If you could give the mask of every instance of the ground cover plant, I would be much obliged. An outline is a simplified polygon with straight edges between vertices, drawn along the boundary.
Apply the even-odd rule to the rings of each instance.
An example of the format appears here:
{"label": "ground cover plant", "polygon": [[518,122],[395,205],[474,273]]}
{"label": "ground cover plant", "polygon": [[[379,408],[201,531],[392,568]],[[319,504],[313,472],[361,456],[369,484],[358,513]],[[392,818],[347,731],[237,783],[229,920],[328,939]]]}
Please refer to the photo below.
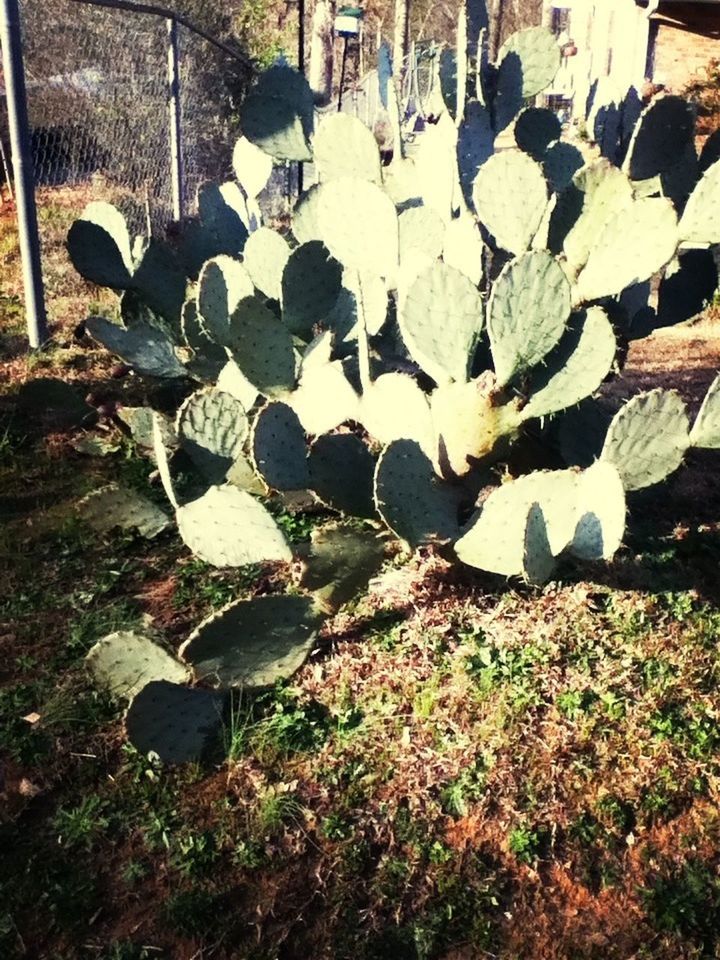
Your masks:
{"label": "ground cover plant", "polygon": [[[120,326],[92,320],[84,328],[137,370],[132,375],[94,349],[82,330],[21,369],[28,382],[3,397],[2,475],[6,562],[0,686],[3,768],[0,942],[7,956],[191,957],[701,957],[718,952],[717,808],[718,456],[711,443],[688,444],[713,423],[720,344],[712,327],[681,326],[629,344],[621,293],[598,296],[556,319],[562,330],[535,368],[498,372],[527,346],[538,307],[507,307],[512,349],[491,330],[492,304],[522,266],[521,291],[544,289],[532,265],[566,264],[566,249],[503,250],[489,228],[449,214],[465,197],[461,185],[398,213],[397,286],[388,291],[385,253],[372,273],[313,236],[324,202],[323,136],[330,165],[344,142],[354,163],[365,156],[383,183],[421,173],[428,158],[467,156],[455,146],[482,113],[476,96],[460,110],[455,77],[464,75],[461,45],[440,71],[455,120],[441,120],[415,155],[384,169],[357,127],[343,118],[310,138],[321,182],[298,207],[295,238],[263,228],[255,201],[269,162],[244,140],[235,153],[240,183],[204,190],[199,219],[166,246],[131,249],[116,213],[94,205],[71,232],[70,252],[86,273],[124,287]],[[419,317],[456,310],[456,299],[423,293],[424,279],[469,282],[490,334],[476,325],[446,383],[432,345],[408,332],[407,307],[421,286]],[[246,135],[285,153],[305,151],[306,87],[284,71],[267,74],[246,108]],[[691,259],[708,286],[686,287],[687,249],[629,312],[641,329],[693,316],[711,294],[707,255]],[[633,489],[634,456],[606,449],[606,427],[657,401],[688,418],[677,434],[642,415],[642,462],[668,483]],[[584,339],[566,336],[593,311],[612,332],[613,352],[604,370],[586,381],[570,361]],[[457,562],[463,534],[494,511],[507,568]],[[503,71],[482,70],[494,125],[519,100],[516,40]],[[505,426],[548,386],[562,378],[558,414]],[[632,180],[630,206],[655,199],[670,162],[652,183]],[[643,122],[652,124],[686,116],[671,97],[671,106],[650,105]],[[479,256],[458,264],[447,237],[458,228]],[[575,197],[583,171],[568,188],[545,195],[553,209]],[[614,491],[623,514],[613,551],[608,543]],[[499,410],[499,444],[487,443],[487,412]],[[360,254],[378,257],[388,238],[373,233]],[[360,196],[378,198],[379,183],[352,181]],[[174,532],[163,487],[175,502],[180,540]],[[616,187],[627,175],[596,159]],[[199,251],[193,269],[177,267],[187,249]],[[569,383],[591,394],[578,410]],[[90,391],[58,384],[67,371]],[[517,127],[549,122],[530,109],[530,117]],[[530,500],[510,492],[533,484]],[[619,447],[639,442],[635,428]]]}

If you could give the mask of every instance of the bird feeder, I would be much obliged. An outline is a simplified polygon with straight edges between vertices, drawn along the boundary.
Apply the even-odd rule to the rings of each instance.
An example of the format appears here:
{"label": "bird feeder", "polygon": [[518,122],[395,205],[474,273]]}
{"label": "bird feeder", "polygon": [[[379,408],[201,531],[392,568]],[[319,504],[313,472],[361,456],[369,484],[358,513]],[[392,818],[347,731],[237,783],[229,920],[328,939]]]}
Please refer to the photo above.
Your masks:
{"label": "bird feeder", "polygon": [[335,31],[337,35],[346,39],[356,38],[360,35],[361,23],[363,16],[363,12],[361,8],[357,7],[341,7],[338,12],[335,18]]}

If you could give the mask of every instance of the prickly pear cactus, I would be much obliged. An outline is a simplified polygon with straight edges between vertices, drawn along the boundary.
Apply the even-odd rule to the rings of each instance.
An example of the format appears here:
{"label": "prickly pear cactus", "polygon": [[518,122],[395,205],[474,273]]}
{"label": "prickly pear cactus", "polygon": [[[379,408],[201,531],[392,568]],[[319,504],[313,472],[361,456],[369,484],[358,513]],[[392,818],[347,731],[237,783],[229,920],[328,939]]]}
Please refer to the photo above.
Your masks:
{"label": "prickly pear cactus", "polygon": [[[274,504],[292,499],[326,515],[355,516],[411,547],[430,546],[474,568],[539,584],[552,577],[559,563],[609,560],[623,542],[627,494],[662,480],[679,467],[690,447],[720,447],[720,388],[715,380],[693,424],[678,394],[657,390],[634,398],[573,441],[605,380],[616,372],[623,342],[693,316],[718,285],[712,245],[720,243],[720,164],[715,147],[696,157],[692,111],[677,97],[658,97],[643,111],[626,104],[599,132],[597,149],[564,141],[558,119],[539,103],[527,105],[551,83],[561,60],[556,40],[540,27],[509,38],[495,63],[488,58],[485,4],[474,0],[460,16],[457,51],[445,51],[437,68],[446,110],[412,145],[399,142],[401,124],[388,50],[383,50],[380,97],[396,138],[393,159],[384,166],[371,133],[356,119],[337,115],[317,122],[305,79],[284,64],[261,75],[242,109],[244,136],[234,151],[235,182],[201,188],[197,217],[183,226],[173,247],[133,242],[123,215],[106,204],[92,204],[71,230],[67,247],[84,277],[123,293],[122,324],[94,317],[87,331],[146,377],[182,379],[202,386],[184,402],[177,419],[179,453],[168,449],[156,421],[155,457],[185,545],[207,562],[221,566],[306,560],[275,521]],[[299,582],[305,597],[240,602],[197,629],[181,652],[200,683],[256,686],[292,672],[309,654],[322,616],[347,600],[385,551],[336,521],[308,547],[318,555]],[[164,716],[177,705],[205,725],[217,704],[155,679],[152,692],[137,694],[127,724],[144,748],[159,737],[162,756],[184,759],[204,743],[192,721],[192,746],[174,742]],[[274,162],[313,160],[317,177],[280,230],[262,224],[259,199]],[[546,469],[523,474],[516,454],[530,432],[548,439]],[[173,478],[182,455],[197,469],[193,495],[180,496]]]}

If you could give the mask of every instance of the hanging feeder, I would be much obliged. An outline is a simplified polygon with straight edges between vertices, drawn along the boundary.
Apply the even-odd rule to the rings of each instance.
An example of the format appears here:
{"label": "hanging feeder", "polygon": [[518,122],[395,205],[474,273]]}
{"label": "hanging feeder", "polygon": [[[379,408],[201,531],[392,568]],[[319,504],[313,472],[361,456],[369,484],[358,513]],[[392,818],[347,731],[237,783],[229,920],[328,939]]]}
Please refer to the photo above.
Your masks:
{"label": "hanging feeder", "polygon": [[360,35],[361,22],[363,18],[363,12],[361,8],[357,7],[341,7],[338,12],[335,18],[335,31],[338,36],[348,39],[352,38],[356,38]]}

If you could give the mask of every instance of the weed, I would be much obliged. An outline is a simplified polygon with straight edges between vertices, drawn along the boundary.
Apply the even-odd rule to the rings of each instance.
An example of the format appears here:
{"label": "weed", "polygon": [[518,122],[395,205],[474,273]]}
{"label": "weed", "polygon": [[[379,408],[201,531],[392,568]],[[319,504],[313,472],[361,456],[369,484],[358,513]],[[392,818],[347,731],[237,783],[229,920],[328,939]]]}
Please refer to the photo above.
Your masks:
{"label": "weed", "polygon": [[207,874],[218,858],[219,852],[215,836],[212,832],[207,830],[197,833],[184,832],[173,838],[172,845],[171,865],[186,877],[194,878]]}
{"label": "weed", "polygon": [[440,799],[443,811],[453,817],[461,817],[467,815],[470,803],[477,802],[484,796],[487,782],[487,768],[485,758],[481,757],[472,764],[465,768],[458,778],[447,785],[441,790]]}
{"label": "weed", "polygon": [[287,757],[297,752],[317,749],[324,743],[330,731],[330,713],[325,706],[314,700],[310,700],[302,703],[292,694],[280,689],[270,701],[270,712],[252,726],[247,735],[247,745],[254,755],[264,762],[270,762]]}
{"label": "weed", "polygon": [[110,821],[104,813],[105,803],[97,796],[91,795],[86,797],[76,806],[68,809],[62,808],[57,812],[52,822],[53,829],[58,832],[58,840],[60,844],[68,848],[79,847],[90,849],[98,836],[108,829]]}
{"label": "weed", "polygon": [[232,861],[238,868],[252,870],[264,865],[267,861],[267,857],[263,843],[256,840],[248,839],[237,842],[232,854]]}
{"label": "weed", "polygon": [[121,873],[121,878],[123,882],[127,887],[131,888],[135,886],[149,875],[150,869],[148,865],[143,861],[134,859],[129,859],[123,866]]}
{"label": "weed", "polygon": [[516,857],[519,861],[530,865],[536,863],[540,856],[542,847],[546,838],[544,830],[533,830],[526,824],[522,824],[511,831],[508,837],[508,848]]}
{"label": "weed", "polygon": [[594,704],[600,697],[592,690],[587,688],[583,690],[569,690],[558,695],[556,699],[556,705],[559,711],[571,720],[581,714],[588,713]]}
{"label": "weed", "polygon": [[264,836],[272,836],[278,834],[287,824],[299,821],[302,816],[302,807],[296,794],[285,788],[284,783],[266,789],[258,799],[255,812],[255,822],[258,833]]}
{"label": "weed", "polygon": [[652,922],[657,929],[681,935],[699,941],[708,952],[712,951],[717,943],[718,933],[720,929],[720,879],[716,871],[707,864],[695,859],[690,859],[681,866],[671,865],[666,867],[648,888],[641,891],[646,910]]}
{"label": "weed", "polygon": [[333,841],[341,841],[349,839],[352,836],[353,830],[352,824],[344,817],[341,814],[333,812],[324,817],[320,825],[320,833],[327,839]]}

